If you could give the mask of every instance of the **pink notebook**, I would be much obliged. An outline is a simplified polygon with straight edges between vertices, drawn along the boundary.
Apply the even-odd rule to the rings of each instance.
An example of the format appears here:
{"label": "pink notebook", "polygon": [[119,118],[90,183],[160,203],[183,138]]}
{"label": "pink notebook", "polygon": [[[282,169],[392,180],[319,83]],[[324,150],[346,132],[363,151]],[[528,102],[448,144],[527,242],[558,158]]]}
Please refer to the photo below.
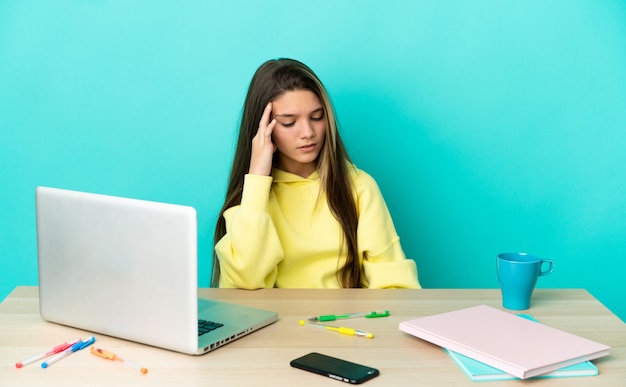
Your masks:
{"label": "pink notebook", "polygon": [[554,328],[549,327],[485,305],[474,307],[402,322],[398,325],[400,330],[499,369],[514,376],[523,379],[543,374],[567,366],[608,355],[610,347]]}

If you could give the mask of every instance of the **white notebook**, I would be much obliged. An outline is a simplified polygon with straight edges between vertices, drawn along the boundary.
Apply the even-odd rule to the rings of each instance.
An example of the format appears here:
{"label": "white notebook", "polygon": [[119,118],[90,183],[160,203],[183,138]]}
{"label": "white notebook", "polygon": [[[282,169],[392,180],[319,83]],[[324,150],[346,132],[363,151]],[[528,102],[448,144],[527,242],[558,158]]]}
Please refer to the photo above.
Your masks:
{"label": "white notebook", "polygon": [[521,317],[484,305],[469,308],[411,320],[400,323],[400,330],[496,368],[522,379],[540,375],[567,366],[608,355],[610,347]]}

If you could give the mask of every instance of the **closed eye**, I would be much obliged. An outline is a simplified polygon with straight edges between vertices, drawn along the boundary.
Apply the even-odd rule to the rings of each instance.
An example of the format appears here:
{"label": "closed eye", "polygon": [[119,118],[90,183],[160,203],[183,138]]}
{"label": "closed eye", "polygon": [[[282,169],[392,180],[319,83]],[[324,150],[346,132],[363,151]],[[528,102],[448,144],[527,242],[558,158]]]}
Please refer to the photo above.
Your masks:
{"label": "closed eye", "polygon": [[319,121],[323,120],[324,116],[324,111],[322,107],[321,107],[312,112],[312,113],[310,116],[310,118],[314,121]]}

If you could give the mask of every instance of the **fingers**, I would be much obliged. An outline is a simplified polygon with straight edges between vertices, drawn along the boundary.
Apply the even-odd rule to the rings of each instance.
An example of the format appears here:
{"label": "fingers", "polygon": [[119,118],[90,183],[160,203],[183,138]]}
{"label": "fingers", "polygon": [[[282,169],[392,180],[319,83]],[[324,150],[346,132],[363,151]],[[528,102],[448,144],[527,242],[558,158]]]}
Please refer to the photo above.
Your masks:
{"label": "fingers", "polygon": [[272,120],[268,125],[266,128],[265,133],[266,141],[271,142],[272,142],[271,137],[273,130],[276,125],[277,122],[276,119],[272,119]]}
{"label": "fingers", "polygon": [[252,150],[249,173],[263,175],[268,175],[271,173],[273,154],[276,149],[275,144],[273,144],[271,136],[276,123],[275,118],[270,121],[272,108],[271,101],[265,108],[260,121],[258,130],[252,141]]}
{"label": "fingers", "polygon": [[261,121],[260,122],[260,126],[264,124],[265,122],[266,126],[268,122],[269,124],[269,119],[271,114],[272,108],[272,102],[269,102],[266,106],[262,115]]}
{"label": "fingers", "polygon": [[270,101],[265,108],[261,119],[259,123],[259,130],[264,138],[269,138],[276,123],[275,119],[270,120],[272,109],[272,104]]}

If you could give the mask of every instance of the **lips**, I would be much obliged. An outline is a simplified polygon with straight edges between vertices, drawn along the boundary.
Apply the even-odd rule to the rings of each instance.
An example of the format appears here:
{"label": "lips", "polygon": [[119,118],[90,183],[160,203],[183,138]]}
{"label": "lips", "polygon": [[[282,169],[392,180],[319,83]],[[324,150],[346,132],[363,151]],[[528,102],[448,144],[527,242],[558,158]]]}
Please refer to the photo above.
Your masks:
{"label": "lips", "polygon": [[310,144],[307,144],[299,147],[297,148],[303,151],[308,152],[313,150],[316,148],[316,144],[314,143]]}

